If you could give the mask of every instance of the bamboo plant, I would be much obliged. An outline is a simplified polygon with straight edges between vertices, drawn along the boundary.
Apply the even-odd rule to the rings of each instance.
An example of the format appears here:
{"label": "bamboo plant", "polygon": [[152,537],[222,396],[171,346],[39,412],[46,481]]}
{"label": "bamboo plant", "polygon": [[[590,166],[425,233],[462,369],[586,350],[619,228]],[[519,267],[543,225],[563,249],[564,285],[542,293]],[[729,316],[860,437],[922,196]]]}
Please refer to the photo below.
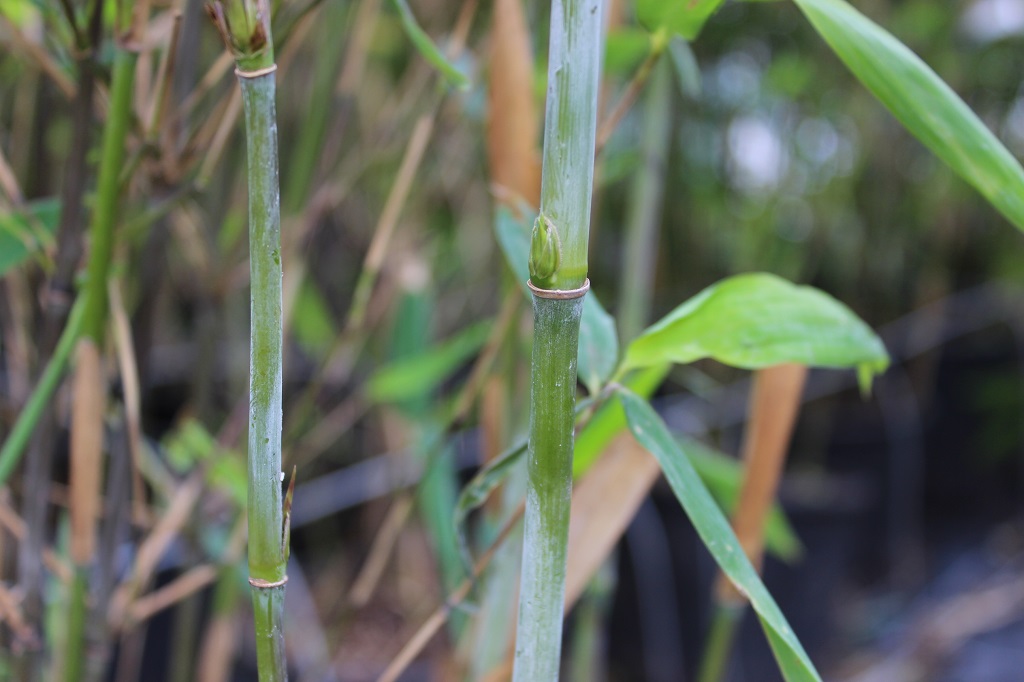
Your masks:
{"label": "bamboo plant", "polygon": [[256,630],[259,679],[264,682],[288,679],[283,634],[283,612],[288,552],[288,532],[282,502],[281,442],[282,428],[282,355],[283,331],[279,192],[275,92],[275,63],[268,3],[263,0],[227,0],[206,6],[234,58],[244,106],[248,164],[251,307],[250,404],[248,447],[248,507],[249,529],[248,563]]}
{"label": "bamboo plant", "polygon": [[[138,53],[139,28],[133,25],[133,2],[118,4],[109,114],[104,129],[95,204],[89,227],[90,250],[83,296],[81,326],[75,350],[75,374],[71,432],[70,485],[71,557],[76,569],[70,599],[70,609],[63,672],[67,681],[82,679],[85,674],[86,625],[89,597],[89,570],[95,559],[102,473],[104,403],[106,398],[101,359],[108,314],[108,280],[114,248],[116,220],[126,139],[131,120],[133,82]],[[65,338],[76,332],[77,320],[70,320]]]}
{"label": "bamboo plant", "polygon": [[532,232],[529,266],[534,315],[527,495],[519,612],[513,680],[531,682],[557,679],[560,661],[567,537],[570,507],[577,349],[583,303],[588,288],[587,263],[601,50],[601,3],[597,0],[556,0],[552,3],[540,214]]}

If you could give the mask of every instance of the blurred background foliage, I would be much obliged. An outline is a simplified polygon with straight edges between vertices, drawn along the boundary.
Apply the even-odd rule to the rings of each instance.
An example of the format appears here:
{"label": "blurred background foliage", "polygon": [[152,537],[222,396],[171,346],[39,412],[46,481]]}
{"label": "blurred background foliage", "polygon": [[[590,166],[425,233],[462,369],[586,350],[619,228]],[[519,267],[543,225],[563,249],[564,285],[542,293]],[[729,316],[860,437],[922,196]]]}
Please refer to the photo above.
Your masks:
{"label": "blurred background foliage", "polygon": [[[791,565],[768,561],[765,580],[828,679],[1010,680],[1024,664],[1022,409],[1024,254],[1019,233],[909,135],[846,70],[791,4],[728,2],[690,47],[672,53],[671,123],[664,144],[664,185],[651,320],[725,275],[760,269],[819,287],[844,302],[882,335],[895,363],[863,402],[852,376],[813,372],[780,497],[805,551]],[[285,355],[285,469],[298,465],[288,600],[289,645],[297,679],[372,680],[462,576],[450,520],[457,489],[489,448],[478,428],[486,415],[458,404],[509,285],[494,233],[495,205],[486,156],[491,2],[416,0],[412,11],[471,84],[451,90],[412,47],[392,6],[375,0],[298,0],[275,7],[286,306],[290,313]],[[237,89],[218,38],[196,0],[155,1],[139,63],[115,261],[138,374],[139,461],[149,512],[131,520],[122,493],[109,489],[99,611],[128,585],[129,617],[96,616],[94,679],[185,680],[218,655],[209,651],[216,624],[228,622],[220,679],[252,679],[252,651],[236,543],[243,500],[248,333],[245,165]],[[84,62],[61,2],[4,0],[0,4],[1,269],[3,276],[0,430],[7,434],[48,356],[41,346],[49,281],[67,235],[58,233],[62,192],[78,173],[88,210],[113,48],[109,38]],[[662,484],[639,511],[596,593],[598,639],[573,639],[572,656],[592,646],[598,672],[573,679],[678,680],[694,668],[705,633],[713,565]],[[1018,157],[1024,155],[1024,4],[1018,0],[864,0],[856,5],[922,56]],[[589,278],[606,309],[618,313],[633,177],[643,169],[644,97],[621,120],[599,157]],[[673,426],[736,453],[746,394],[744,373],[707,362],[672,372],[655,400]],[[59,555],[66,551],[67,391],[54,399],[51,447],[56,454],[41,521],[28,527]],[[617,100],[648,52],[649,38],[625,2],[606,45],[605,110]],[[496,360],[508,389],[505,441],[523,430],[529,335],[522,309],[514,309],[511,339]],[[456,665],[469,659],[468,606],[403,679],[456,679]],[[4,610],[5,676],[35,637],[59,643],[61,592],[54,578],[42,591],[51,616],[20,628]],[[124,461],[133,389],[112,360],[107,427],[111,462]],[[752,617],[747,618],[730,679],[765,682],[777,674]],[[96,81],[84,169],[74,166],[76,90],[86,70]],[[548,3],[529,0],[524,5],[535,53],[534,96],[543,100]],[[362,319],[351,311],[367,251],[383,229],[391,236]],[[22,599],[17,523],[5,523],[1,572],[5,592]],[[4,510],[27,519],[40,489],[19,468],[4,493]],[[189,574],[202,584],[157,608],[142,597]],[[172,511],[171,534],[148,569],[139,556]],[[87,6],[66,4],[84,29]],[[959,631],[936,623],[974,615]],[[572,621],[580,632],[593,617],[584,609]],[[918,676],[891,676],[909,660]]]}

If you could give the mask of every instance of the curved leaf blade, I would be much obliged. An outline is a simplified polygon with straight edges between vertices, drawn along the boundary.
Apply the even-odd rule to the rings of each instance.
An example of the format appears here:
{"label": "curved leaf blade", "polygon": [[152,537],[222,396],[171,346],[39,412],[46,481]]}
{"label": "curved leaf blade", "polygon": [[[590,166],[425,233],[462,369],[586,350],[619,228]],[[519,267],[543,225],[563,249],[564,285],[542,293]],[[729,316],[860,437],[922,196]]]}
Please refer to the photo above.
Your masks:
{"label": "curved leaf blade", "polygon": [[396,360],[378,370],[366,384],[367,397],[371,402],[393,404],[420,398],[430,394],[461,365],[479,351],[486,341],[490,332],[491,322],[487,321],[472,325],[451,338],[419,354]]}
{"label": "curved leaf blade", "polygon": [[889,361],[885,348],[876,334],[847,307],[827,294],[811,287],[795,285],[769,273],[750,273],[725,279],[707,288],[678,307],[635,339],[627,349],[619,374],[631,369],[653,366],[667,362],[687,363],[708,357],[738,368],[756,369],[788,362],[802,363],[809,366],[839,368],[858,367],[864,380],[884,370]]}
{"label": "curved leaf blade", "polygon": [[605,310],[595,295],[591,292],[585,296],[578,347],[578,377],[591,395],[597,394],[614,372],[618,359],[619,346],[615,321]]}
{"label": "curved leaf blade", "polygon": [[890,111],[908,130],[953,170],[974,187],[1001,213],[1020,229],[1024,230],[1024,170],[1021,165],[955,92],[909,48],[843,0],[794,0],[817,31],[852,72]]}
{"label": "curved leaf blade", "polygon": [[625,389],[618,389],[617,396],[625,412],[630,429],[634,436],[658,461],[666,478],[705,545],[723,571],[742,593],[746,595],[760,619],[781,671],[788,682],[821,681],[818,673],[778,607],[744,553],[727,520],[698,475],[682,447],[673,437],[662,420],[646,401]]}
{"label": "curved leaf blade", "polygon": [[30,202],[21,210],[0,213],[0,276],[17,267],[43,249],[52,244],[59,220],[60,208],[60,201],[54,197]]}
{"label": "curved leaf blade", "polygon": [[450,85],[459,89],[468,89],[470,82],[466,75],[461,71],[448,59],[419,25],[405,0],[393,0],[393,4],[399,13],[402,25],[409,38],[423,57],[443,75]]}
{"label": "curved leaf blade", "polygon": [[[686,437],[677,437],[677,441],[712,496],[726,513],[731,513],[739,498],[744,478],[744,466],[739,460],[712,449],[700,442]],[[764,523],[765,547],[771,554],[784,561],[790,563],[797,561],[803,554],[804,548],[784,512],[777,502],[773,502]]]}

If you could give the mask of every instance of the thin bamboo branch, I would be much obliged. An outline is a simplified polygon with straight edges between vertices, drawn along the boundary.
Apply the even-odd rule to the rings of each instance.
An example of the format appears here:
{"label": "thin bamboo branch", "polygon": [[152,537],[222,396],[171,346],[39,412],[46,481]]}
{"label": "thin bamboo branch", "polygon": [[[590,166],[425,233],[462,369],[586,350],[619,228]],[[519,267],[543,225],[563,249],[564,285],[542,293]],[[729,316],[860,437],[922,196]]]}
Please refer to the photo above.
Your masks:
{"label": "thin bamboo branch", "polygon": [[459,606],[469,595],[477,580],[490,563],[497,551],[520,520],[525,507],[521,504],[505,523],[492,544],[475,563],[472,576],[466,579],[424,623],[395,657],[378,679],[378,682],[395,682],[422,651],[423,649],[444,625],[453,610]]}

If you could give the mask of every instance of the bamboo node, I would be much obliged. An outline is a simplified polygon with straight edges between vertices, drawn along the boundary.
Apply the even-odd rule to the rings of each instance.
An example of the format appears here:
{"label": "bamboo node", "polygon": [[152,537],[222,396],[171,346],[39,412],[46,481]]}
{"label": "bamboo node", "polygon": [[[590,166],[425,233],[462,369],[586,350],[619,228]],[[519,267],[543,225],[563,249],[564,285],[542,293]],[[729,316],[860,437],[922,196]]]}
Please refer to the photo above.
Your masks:
{"label": "bamboo node", "polygon": [[288,577],[286,574],[280,581],[267,581],[262,579],[250,577],[248,579],[249,584],[253,587],[259,589],[269,589],[279,587],[283,587],[288,581]]}
{"label": "bamboo node", "polygon": [[530,279],[526,282],[533,295],[540,298],[560,300],[568,300],[580,298],[586,295],[590,288],[590,281],[588,277],[584,282],[582,286],[576,289],[566,290],[557,289],[553,290],[539,288],[534,285]]}
{"label": "bamboo node", "polygon": [[254,79],[273,73],[277,70],[277,64],[275,63],[267,67],[251,71],[244,71],[236,67],[234,71],[237,77],[241,78]]}

